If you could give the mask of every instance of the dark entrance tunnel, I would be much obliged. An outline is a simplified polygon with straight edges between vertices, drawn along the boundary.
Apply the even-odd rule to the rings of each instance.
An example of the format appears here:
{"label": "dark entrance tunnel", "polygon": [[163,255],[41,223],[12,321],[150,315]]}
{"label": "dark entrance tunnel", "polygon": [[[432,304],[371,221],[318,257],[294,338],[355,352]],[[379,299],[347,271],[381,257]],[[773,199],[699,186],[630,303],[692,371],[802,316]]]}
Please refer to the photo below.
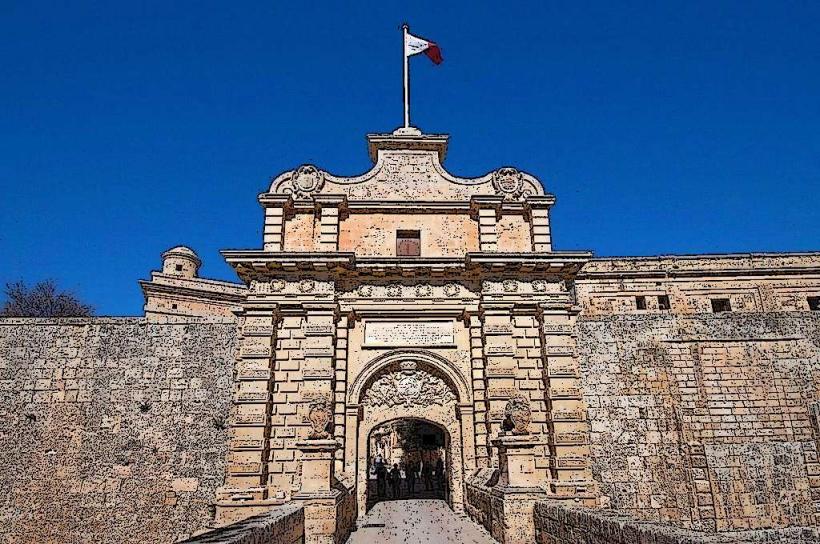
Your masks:
{"label": "dark entrance tunnel", "polygon": [[452,477],[450,457],[450,441],[447,431],[438,425],[421,419],[407,418],[386,422],[373,429],[368,437],[367,498],[367,510],[380,501],[411,499],[440,499],[449,502]]}

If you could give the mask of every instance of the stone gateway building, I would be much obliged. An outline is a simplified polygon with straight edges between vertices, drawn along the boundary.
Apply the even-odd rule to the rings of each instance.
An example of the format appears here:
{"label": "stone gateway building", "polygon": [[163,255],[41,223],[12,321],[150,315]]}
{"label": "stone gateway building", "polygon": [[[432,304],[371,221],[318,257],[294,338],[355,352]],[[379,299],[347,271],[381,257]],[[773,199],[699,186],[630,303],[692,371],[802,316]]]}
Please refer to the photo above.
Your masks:
{"label": "stone gateway building", "polygon": [[555,199],[534,176],[506,166],[479,178],[459,178],[443,168],[449,137],[404,129],[366,138],[373,167],[363,175],[343,178],[307,164],[278,176],[258,199],[265,213],[261,248],[223,251],[240,283],[198,278],[199,257],[183,245],[164,252],[161,271],[141,283],[146,302],[144,318],[0,319],[0,469],[3,494],[0,533],[7,542],[315,542],[343,542],[381,498],[375,475],[380,462],[434,481],[428,492],[502,542],[819,542],[820,474],[817,445],[820,429],[820,253],[594,258],[592,252],[554,250],[549,218]]}

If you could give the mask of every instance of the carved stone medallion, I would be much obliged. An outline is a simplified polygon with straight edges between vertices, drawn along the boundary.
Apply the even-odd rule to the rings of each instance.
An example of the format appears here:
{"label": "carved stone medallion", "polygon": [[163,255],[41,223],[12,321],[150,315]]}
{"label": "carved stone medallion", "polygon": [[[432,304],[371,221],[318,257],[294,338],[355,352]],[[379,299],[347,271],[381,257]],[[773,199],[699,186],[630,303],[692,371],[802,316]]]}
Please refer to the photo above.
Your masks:
{"label": "carved stone medallion", "polygon": [[445,295],[449,297],[453,297],[457,295],[460,290],[458,285],[454,283],[449,283],[444,286],[443,290]]}
{"label": "carved stone medallion", "polygon": [[420,284],[415,287],[415,293],[417,297],[428,297],[432,295],[432,287],[427,284]]}
{"label": "carved stone medallion", "polygon": [[493,173],[492,183],[496,193],[505,197],[505,199],[511,200],[519,198],[523,192],[524,181],[522,173],[512,167],[503,167]]}
{"label": "carved stone medallion", "polygon": [[392,298],[397,298],[401,296],[402,292],[402,286],[399,284],[391,284],[387,286],[386,291],[387,295]]}
{"label": "carved stone medallion", "polygon": [[307,278],[300,280],[298,287],[301,292],[306,293],[313,291],[315,289],[316,283],[314,280]]}
{"label": "carved stone medallion", "polygon": [[316,167],[312,165],[302,165],[293,172],[291,179],[291,189],[295,198],[302,199],[307,198],[320,191],[324,184],[324,174]]}
{"label": "carved stone medallion", "polygon": [[518,284],[515,280],[507,279],[502,282],[502,287],[504,291],[510,293],[518,291]]}
{"label": "carved stone medallion", "polygon": [[373,291],[373,287],[370,285],[362,284],[364,285],[360,285],[357,289],[357,292],[360,296],[365,297],[369,297],[372,295]]}
{"label": "carved stone medallion", "polygon": [[276,292],[280,292],[285,289],[286,284],[285,280],[279,279],[273,279],[270,283],[270,287],[271,291]]}

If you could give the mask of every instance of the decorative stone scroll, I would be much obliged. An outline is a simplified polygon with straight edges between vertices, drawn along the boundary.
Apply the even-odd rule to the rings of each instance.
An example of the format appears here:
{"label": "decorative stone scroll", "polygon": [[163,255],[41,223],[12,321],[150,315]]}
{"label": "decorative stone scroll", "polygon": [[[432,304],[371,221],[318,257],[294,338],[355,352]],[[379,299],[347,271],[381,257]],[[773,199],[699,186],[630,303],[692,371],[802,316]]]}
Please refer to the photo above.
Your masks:
{"label": "decorative stone scroll", "polygon": [[445,381],[441,378],[426,371],[417,369],[415,361],[403,362],[399,371],[389,372],[377,378],[368,389],[363,400],[363,404],[374,407],[381,406],[391,407],[403,405],[407,407],[414,405],[428,406],[433,405],[445,405],[456,400],[456,396]]}

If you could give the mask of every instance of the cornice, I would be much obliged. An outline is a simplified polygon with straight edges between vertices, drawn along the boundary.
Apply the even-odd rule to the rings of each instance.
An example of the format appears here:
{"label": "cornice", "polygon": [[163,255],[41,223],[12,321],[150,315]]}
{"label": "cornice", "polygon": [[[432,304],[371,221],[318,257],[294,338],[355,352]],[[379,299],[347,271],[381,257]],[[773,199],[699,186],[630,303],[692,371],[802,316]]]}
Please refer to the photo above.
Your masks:
{"label": "cornice", "polygon": [[146,280],[139,280],[140,285],[146,298],[151,295],[174,295],[184,297],[189,297],[202,300],[206,299],[210,301],[214,301],[231,304],[240,304],[244,302],[246,297],[245,293],[239,294],[220,292],[207,289],[200,289],[193,287],[188,287],[156,283]]}
{"label": "cornice", "polygon": [[532,273],[547,274],[564,278],[574,276],[593,255],[589,252],[579,251],[540,253],[467,252],[463,257],[358,257],[353,252],[275,252],[260,250],[224,250],[221,254],[245,281],[273,273],[304,273],[315,272],[340,273],[347,271],[353,274],[376,276],[396,275],[401,276],[424,276],[437,277],[469,274]]}
{"label": "cornice", "polygon": [[578,274],[578,281],[636,278],[656,279],[710,277],[752,277],[775,276],[820,275],[820,252],[807,252],[803,253],[755,253],[733,254],[674,255],[643,257],[620,257],[592,259]]}

